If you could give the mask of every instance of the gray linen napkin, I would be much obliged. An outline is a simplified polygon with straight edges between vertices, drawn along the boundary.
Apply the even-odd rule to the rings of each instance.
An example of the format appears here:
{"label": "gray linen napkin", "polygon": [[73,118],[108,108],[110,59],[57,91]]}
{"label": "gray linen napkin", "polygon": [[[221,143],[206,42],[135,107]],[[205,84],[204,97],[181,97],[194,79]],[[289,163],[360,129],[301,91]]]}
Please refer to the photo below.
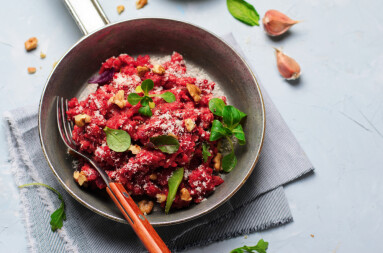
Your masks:
{"label": "gray linen napkin", "polygon": [[[34,181],[48,184],[59,190],[62,194],[66,204],[67,219],[64,223],[64,227],[56,233],[52,233],[49,225],[50,213],[59,206],[59,202],[54,194],[44,188],[28,189],[20,189],[20,196],[23,216],[25,220],[28,240],[31,251],[36,252],[137,252],[145,250],[131,228],[127,225],[114,222],[96,214],[85,208],[75,200],[61,187],[48,166],[40,147],[37,126],[37,107],[16,109],[6,114],[6,132],[8,137],[10,154],[10,161],[17,185]],[[163,227],[156,229],[172,251],[177,251],[199,246],[280,225],[292,221],[292,216],[282,186],[307,173],[313,171],[313,167],[280,115],[264,89],[262,89],[266,110],[266,133],[262,153],[256,168],[244,186],[226,203],[214,211],[198,219],[178,225]],[[229,34],[223,38],[238,51],[242,53],[233,36]]]}

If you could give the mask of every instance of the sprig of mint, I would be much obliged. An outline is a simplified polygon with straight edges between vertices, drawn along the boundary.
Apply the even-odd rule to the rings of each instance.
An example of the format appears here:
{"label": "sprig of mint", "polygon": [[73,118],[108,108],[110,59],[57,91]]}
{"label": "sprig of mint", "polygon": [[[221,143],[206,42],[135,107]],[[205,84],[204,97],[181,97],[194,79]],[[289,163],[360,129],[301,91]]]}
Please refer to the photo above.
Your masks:
{"label": "sprig of mint", "polygon": [[105,131],[107,144],[110,149],[116,152],[125,152],[130,147],[131,143],[131,138],[129,134],[126,131],[122,130],[113,129],[106,127],[103,129],[104,133]]}
{"label": "sprig of mint", "polygon": [[213,155],[209,152],[209,147],[210,147],[207,143],[203,142],[202,145],[202,150],[203,160],[205,164],[208,160],[208,156],[209,157]]}
{"label": "sprig of mint", "polygon": [[51,219],[50,223],[52,231],[56,231],[58,229],[62,228],[63,224],[63,221],[66,220],[65,208],[65,204],[62,196],[57,190],[48,185],[40,183],[28,183],[17,187],[21,188],[33,186],[42,186],[47,188],[54,192],[54,193],[58,195],[58,197],[61,202],[61,203],[60,207],[51,214]]}
{"label": "sprig of mint", "polygon": [[182,181],[184,173],[184,168],[180,168],[175,171],[172,174],[168,181],[168,193],[165,208],[165,213],[168,214],[174,200],[179,186]]}
{"label": "sprig of mint", "polygon": [[151,136],[150,141],[155,147],[155,148],[160,150],[165,153],[172,154],[177,152],[179,148],[180,145],[177,139],[172,136],[168,135],[162,135],[160,136],[152,137]]}
{"label": "sprig of mint", "polygon": [[248,25],[253,26],[259,26],[259,21],[260,17],[256,10],[255,10],[254,6],[243,0],[227,0],[227,7],[232,16],[238,20]]}
{"label": "sprig of mint", "polygon": [[141,107],[139,109],[139,113],[145,116],[151,117],[152,113],[151,109],[155,107],[152,97],[159,97],[163,98],[166,102],[170,103],[175,101],[176,100],[175,95],[171,92],[167,92],[160,94],[150,94],[149,96],[149,91],[153,89],[154,88],[154,84],[153,80],[149,79],[145,79],[141,84],[141,85],[136,87],[136,91],[139,93],[144,93],[144,96],[141,97],[139,94],[135,93],[130,93],[128,96],[128,101],[131,105],[135,105],[139,103],[140,102],[141,103]]}
{"label": "sprig of mint", "polygon": [[246,246],[246,245],[242,247],[234,249],[229,253],[243,253],[247,252],[254,253],[256,252],[261,253],[266,253],[266,251],[268,248],[269,243],[264,241],[263,239],[260,239],[257,244],[258,245],[252,246]]}
{"label": "sprig of mint", "polygon": [[222,162],[222,168],[225,172],[229,172],[235,167],[237,163],[237,159],[234,153],[234,148],[233,143],[231,137],[234,135],[235,138],[237,138],[240,145],[244,145],[246,143],[245,136],[242,126],[240,123],[243,118],[248,116],[233,106],[229,105],[225,105],[224,101],[218,98],[214,98],[209,101],[209,109],[214,115],[222,117],[222,122],[218,120],[214,120],[212,124],[211,132],[209,141],[215,141],[225,137],[228,141],[230,145],[231,149],[231,153],[223,157]]}

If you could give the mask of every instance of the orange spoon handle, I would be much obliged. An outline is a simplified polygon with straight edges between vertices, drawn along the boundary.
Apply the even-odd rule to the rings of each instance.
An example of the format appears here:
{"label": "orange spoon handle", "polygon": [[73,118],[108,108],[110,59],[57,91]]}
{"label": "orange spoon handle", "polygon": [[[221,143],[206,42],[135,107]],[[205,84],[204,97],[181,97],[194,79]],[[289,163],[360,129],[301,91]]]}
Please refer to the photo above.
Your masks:
{"label": "orange spoon handle", "polygon": [[108,193],[112,199],[131,226],[146,248],[149,252],[153,253],[157,253],[170,252],[166,245],[146,218],[142,213],[134,201],[125,189],[123,185],[119,183],[111,182],[107,188],[106,188]]}

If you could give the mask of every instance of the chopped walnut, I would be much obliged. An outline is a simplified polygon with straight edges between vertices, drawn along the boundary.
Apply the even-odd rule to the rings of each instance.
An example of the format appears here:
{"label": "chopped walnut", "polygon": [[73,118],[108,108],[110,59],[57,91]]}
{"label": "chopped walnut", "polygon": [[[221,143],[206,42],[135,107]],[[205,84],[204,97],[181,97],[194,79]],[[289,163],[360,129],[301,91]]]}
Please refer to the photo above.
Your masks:
{"label": "chopped walnut", "polygon": [[153,175],[152,173],[149,177],[149,179],[155,181],[153,180],[157,180],[157,175],[153,173]]}
{"label": "chopped walnut", "polygon": [[149,68],[145,66],[139,66],[135,69],[137,69],[137,75],[141,77],[142,77],[146,74],[145,73],[149,72]]}
{"label": "chopped walnut", "polygon": [[192,196],[191,198],[189,191],[185,188],[183,188],[180,190],[181,196],[180,195],[181,199],[181,200],[186,201],[190,201],[192,200]]}
{"label": "chopped walnut", "polygon": [[191,84],[187,84],[186,86],[189,92],[189,93],[192,97],[195,102],[196,103],[198,104],[200,102],[201,98],[201,92],[199,88],[195,85]]}
{"label": "chopped walnut", "polygon": [[213,159],[214,167],[215,171],[220,171],[221,169],[221,165],[222,155],[221,153],[217,153],[217,154]]}
{"label": "chopped walnut", "polygon": [[81,186],[87,187],[87,183],[88,181],[85,173],[81,171],[82,172],[76,171],[73,173],[73,177],[77,183]]}
{"label": "chopped walnut", "polygon": [[154,205],[153,201],[142,200],[138,202],[138,206],[142,213],[146,214],[150,214],[152,210]]}
{"label": "chopped walnut", "polygon": [[108,102],[113,103],[120,107],[121,109],[125,107],[127,102],[127,100],[124,100],[124,90],[119,90],[114,96],[110,98]]}
{"label": "chopped walnut", "polygon": [[131,146],[127,149],[129,150],[133,153],[132,154],[136,155],[141,151],[141,147],[137,145],[129,145]]}
{"label": "chopped walnut", "polygon": [[140,9],[144,7],[148,2],[148,0],[137,0],[136,3],[136,9]]}
{"label": "chopped walnut", "polygon": [[121,14],[125,9],[126,8],[122,5],[118,5],[120,6],[117,6],[117,10],[118,14]]}
{"label": "chopped walnut", "polygon": [[37,45],[38,41],[36,37],[31,37],[33,38],[29,38],[24,44],[25,44],[25,48],[28,52],[29,51],[33,50],[37,48]]}
{"label": "chopped walnut", "polygon": [[178,136],[174,135],[176,134],[170,133],[169,132],[168,136],[171,136],[178,140]]}
{"label": "chopped walnut", "polygon": [[42,52],[40,52],[40,57],[41,59],[45,59],[46,58],[46,54]]}
{"label": "chopped walnut", "polygon": [[36,72],[36,68],[34,67],[28,67],[27,70],[29,74],[34,74]]}
{"label": "chopped walnut", "polygon": [[162,75],[165,73],[165,68],[161,65],[154,65],[152,69],[153,73],[157,74]]}
{"label": "chopped walnut", "polygon": [[189,118],[186,119],[185,120],[185,125],[188,132],[192,132],[196,126],[195,121]]}
{"label": "chopped walnut", "polygon": [[156,194],[157,201],[158,203],[162,203],[166,201],[167,196],[164,194]]}
{"label": "chopped walnut", "polygon": [[74,116],[75,124],[79,127],[83,127],[86,123],[90,123],[91,120],[91,116],[84,114],[81,114]]}

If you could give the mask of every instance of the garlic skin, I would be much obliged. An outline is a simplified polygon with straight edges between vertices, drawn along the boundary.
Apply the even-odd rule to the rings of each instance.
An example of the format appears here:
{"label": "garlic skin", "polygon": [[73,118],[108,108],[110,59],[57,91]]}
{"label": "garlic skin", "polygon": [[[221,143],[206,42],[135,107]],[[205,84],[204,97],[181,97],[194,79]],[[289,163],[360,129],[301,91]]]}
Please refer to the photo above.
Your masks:
{"label": "garlic skin", "polygon": [[292,58],[286,55],[280,50],[275,48],[276,51],[277,65],[279,72],[285,79],[290,80],[295,80],[299,78],[301,74],[301,69],[298,63]]}
{"label": "garlic skin", "polygon": [[268,10],[265,14],[262,20],[264,29],[267,34],[271,36],[278,36],[283,34],[293,25],[299,23],[299,21],[296,21],[291,19],[287,16],[284,14],[276,10]]}

